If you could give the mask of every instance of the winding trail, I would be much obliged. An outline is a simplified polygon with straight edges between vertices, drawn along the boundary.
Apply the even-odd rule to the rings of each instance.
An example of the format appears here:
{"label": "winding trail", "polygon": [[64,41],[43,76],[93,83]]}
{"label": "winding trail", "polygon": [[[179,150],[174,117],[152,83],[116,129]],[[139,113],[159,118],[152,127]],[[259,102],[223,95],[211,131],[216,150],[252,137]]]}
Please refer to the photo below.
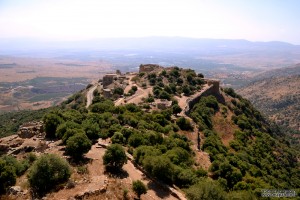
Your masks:
{"label": "winding trail", "polygon": [[212,86],[206,84],[202,89],[189,97],[183,96],[180,98],[176,96],[175,97],[178,101],[178,105],[181,107],[182,111],[177,115],[184,117],[189,120],[193,128],[193,131],[185,134],[192,142],[193,143],[192,147],[196,155],[195,156],[197,163],[199,163],[202,168],[208,170],[211,164],[209,154],[201,150],[201,145],[202,147],[204,137],[201,133],[198,126],[189,115],[190,109],[191,109],[188,105],[188,101],[196,98],[201,95]]}
{"label": "winding trail", "polygon": [[96,88],[97,88],[98,84],[95,84],[95,85],[91,87],[87,93],[86,98],[87,96],[87,103],[86,108],[87,108],[92,104],[93,96],[94,98],[93,93]]}
{"label": "winding trail", "polygon": [[135,76],[131,75],[129,79],[129,83],[124,90],[124,93],[128,93],[132,86],[136,86],[137,88],[137,90],[135,94],[131,96],[127,97],[122,97],[118,99],[115,101],[115,105],[118,106],[124,104],[132,103],[137,104],[141,102],[142,102],[143,98],[147,98],[149,94],[152,94],[152,87],[149,87],[145,89],[139,86],[130,79]]}

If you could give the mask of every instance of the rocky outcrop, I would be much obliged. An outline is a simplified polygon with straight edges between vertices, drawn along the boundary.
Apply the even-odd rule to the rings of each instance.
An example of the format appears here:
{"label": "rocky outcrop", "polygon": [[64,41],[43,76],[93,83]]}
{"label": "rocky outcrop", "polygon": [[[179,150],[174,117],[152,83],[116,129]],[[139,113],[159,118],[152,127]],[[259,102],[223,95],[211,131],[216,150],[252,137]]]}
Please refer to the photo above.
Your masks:
{"label": "rocky outcrop", "polygon": [[13,186],[9,188],[9,194],[16,195],[17,195],[23,192],[20,186]]}
{"label": "rocky outcrop", "polygon": [[95,196],[105,193],[107,191],[108,181],[107,177],[104,181],[104,185],[101,188],[93,190],[87,190],[84,192],[78,194],[73,197],[69,198],[69,200],[75,200],[73,199],[80,200],[85,199],[90,196],[93,195],[97,195]]}
{"label": "rocky outcrop", "polygon": [[36,135],[37,136],[42,136],[44,132],[43,127],[43,122],[27,122],[29,123],[22,124],[19,129],[17,133],[20,138],[30,138]]}

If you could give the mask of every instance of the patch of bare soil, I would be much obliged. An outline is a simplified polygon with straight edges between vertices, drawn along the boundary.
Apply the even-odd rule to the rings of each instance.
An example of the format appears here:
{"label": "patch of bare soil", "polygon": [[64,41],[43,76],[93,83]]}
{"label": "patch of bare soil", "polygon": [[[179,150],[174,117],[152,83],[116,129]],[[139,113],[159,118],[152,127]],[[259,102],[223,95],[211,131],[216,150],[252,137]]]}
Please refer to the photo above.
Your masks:
{"label": "patch of bare soil", "polygon": [[[215,114],[212,119],[214,130],[215,131],[218,133],[221,138],[221,140],[225,146],[229,146],[229,142],[234,139],[234,134],[235,130],[238,130],[238,127],[232,122],[231,117],[232,113],[227,114],[225,118],[221,113],[222,112],[219,112]],[[229,110],[228,112],[230,112]]]}
{"label": "patch of bare soil", "polygon": [[203,169],[208,170],[211,164],[210,158],[208,153],[203,151],[195,151],[196,155],[195,153],[195,159],[197,164],[203,168]]}

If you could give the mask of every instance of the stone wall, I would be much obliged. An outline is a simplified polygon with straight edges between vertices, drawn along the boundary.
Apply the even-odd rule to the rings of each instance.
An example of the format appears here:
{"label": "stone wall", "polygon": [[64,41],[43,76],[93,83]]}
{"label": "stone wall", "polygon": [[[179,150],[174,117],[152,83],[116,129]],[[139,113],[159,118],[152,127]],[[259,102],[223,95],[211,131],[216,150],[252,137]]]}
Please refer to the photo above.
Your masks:
{"label": "stone wall", "polygon": [[221,95],[219,85],[219,81],[215,80],[206,80],[207,84],[208,84],[208,88],[203,91],[196,96],[187,100],[187,104],[184,110],[184,112],[187,116],[188,115],[190,114],[190,110],[193,108],[196,103],[198,103],[201,98],[207,96],[211,96],[209,95],[215,96],[220,103],[225,103],[224,97]]}
{"label": "stone wall", "polygon": [[113,83],[115,77],[117,77],[117,74],[107,74],[103,76],[103,78],[102,83],[104,88]]}
{"label": "stone wall", "polygon": [[106,98],[110,98],[112,95],[112,91],[109,89],[103,89],[103,96]]}

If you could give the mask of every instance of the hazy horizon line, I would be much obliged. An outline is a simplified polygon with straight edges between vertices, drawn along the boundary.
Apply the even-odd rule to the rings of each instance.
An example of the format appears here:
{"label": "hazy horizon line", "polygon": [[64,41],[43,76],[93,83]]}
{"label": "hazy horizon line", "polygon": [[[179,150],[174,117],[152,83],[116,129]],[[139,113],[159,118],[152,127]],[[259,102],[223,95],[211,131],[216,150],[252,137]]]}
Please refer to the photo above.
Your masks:
{"label": "hazy horizon line", "polygon": [[125,36],[123,37],[100,37],[90,38],[72,39],[68,39],[48,38],[26,37],[6,37],[0,38],[0,41],[10,40],[26,40],[31,41],[33,40],[39,42],[86,42],[96,40],[103,40],[132,39],[141,39],[162,38],[176,38],[185,39],[204,40],[213,40],[217,41],[217,40],[238,41],[244,41],[254,43],[271,43],[275,42],[284,43],[292,45],[299,46],[300,44],[295,43],[282,40],[267,40],[269,41],[261,40],[252,40],[244,38],[217,38],[201,37],[197,37],[177,36]]}

